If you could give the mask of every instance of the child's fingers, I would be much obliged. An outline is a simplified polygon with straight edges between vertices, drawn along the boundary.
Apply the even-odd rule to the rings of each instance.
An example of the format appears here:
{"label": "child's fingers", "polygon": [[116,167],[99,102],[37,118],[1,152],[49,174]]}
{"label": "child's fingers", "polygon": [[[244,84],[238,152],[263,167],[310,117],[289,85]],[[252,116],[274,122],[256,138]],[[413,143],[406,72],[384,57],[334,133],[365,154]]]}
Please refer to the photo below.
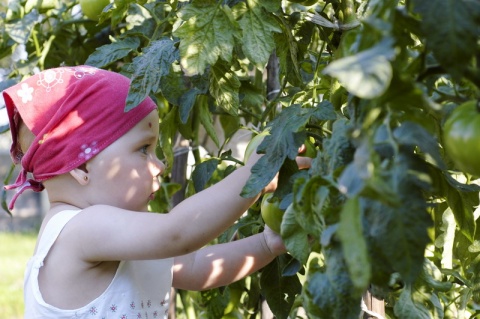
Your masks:
{"label": "child's fingers", "polygon": [[303,144],[299,147],[298,152],[300,154],[301,154],[305,152],[306,152],[306,146],[307,145]]}
{"label": "child's fingers", "polygon": [[312,158],[300,156],[296,157],[296,162],[297,164],[299,169],[303,169],[310,168],[311,166]]}

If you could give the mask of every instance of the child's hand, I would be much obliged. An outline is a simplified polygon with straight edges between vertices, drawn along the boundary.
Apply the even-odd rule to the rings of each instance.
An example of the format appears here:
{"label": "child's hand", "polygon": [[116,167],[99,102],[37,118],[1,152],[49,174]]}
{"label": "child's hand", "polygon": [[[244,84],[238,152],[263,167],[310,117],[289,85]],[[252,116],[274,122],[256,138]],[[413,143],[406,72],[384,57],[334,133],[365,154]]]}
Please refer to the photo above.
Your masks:
{"label": "child's hand", "polygon": [[[307,169],[311,167],[312,158],[301,156],[297,156],[296,159],[297,165],[299,169]],[[273,192],[276,190],[278,183],[278,172],[273,180],[264,188],[262,194],[267,193]],[[255,152],[253,152],[247,161],[246,166],[251,168],[264,154],[258,154]],[[300,154],[305,153],[306,147],[303,143],[302,145],[297,152]]]}
{"label": "child's hand", "polygon": [[272,230],[266,225],[265,226],[263,233],[266,245],[268,249],[273,255],[277,256],[287,252],[286,248],[280,235]]}

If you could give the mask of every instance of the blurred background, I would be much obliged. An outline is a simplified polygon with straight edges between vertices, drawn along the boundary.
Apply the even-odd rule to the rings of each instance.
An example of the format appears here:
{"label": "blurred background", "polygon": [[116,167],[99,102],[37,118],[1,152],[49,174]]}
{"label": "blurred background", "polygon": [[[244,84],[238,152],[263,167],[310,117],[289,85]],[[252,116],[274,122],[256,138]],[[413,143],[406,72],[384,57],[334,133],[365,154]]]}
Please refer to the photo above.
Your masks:
{"label": "blurred background", "polygon": [[[12,319],[23,318],[23,274],[26,264],[34,249],[36,235],[46,207],[45,193],[37,193],[30,191],[26,191],[17,201],[15,209],[10,216],[4,208],[0,208],[0,319]],[[2,196],[4,183],[12,164],[9,153],[11,139],[8,132],[0,135],[0,181]],[[0,109],[0,126],[8,124],[8,120],[5,109]],[[11,198],[13,192],[6,192],[7,204]],[[15,181],[17,170],[11,176],[11,182]],[[3,96],[0,99],[0,105],[4,105]]]}

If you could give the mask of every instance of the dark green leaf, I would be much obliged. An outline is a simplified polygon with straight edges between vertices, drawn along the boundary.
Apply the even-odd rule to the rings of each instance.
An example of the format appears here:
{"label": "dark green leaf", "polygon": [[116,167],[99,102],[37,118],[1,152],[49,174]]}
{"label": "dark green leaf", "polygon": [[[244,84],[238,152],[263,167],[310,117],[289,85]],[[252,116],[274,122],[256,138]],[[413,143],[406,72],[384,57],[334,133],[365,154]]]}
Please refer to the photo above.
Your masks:
{"label": "dark green leaf", "polygon": [[394,130],[393,134],[397,141],[401,145],[417,146],[423,152],[429,155],[428,160],[441,169],[445,169],[445,164],[442,159],[439,148],[437,140],[427,131],[421,126],[415,123],[406,121],[402,125]]}
{"label": "dark green leaf", "polygon": [[428,46],[442,66],[449,70],[455,75],[462,74],[468,63],[459,63],[459,61],[469,61],[474,55],[476,51],[478,39],[478,17],[480,13],[480,7],[477,1],[459,0],[432,0],[428,1],[418,0],[414,0],[414,9],[422,16],[422,29],[427,41]]}
{"label": "dark green leaf", "polygon": [[350,139],[350,133],[352,126],[348,120],[342,118],[333,122],[332,135],[328,138],[324,139],[323,148],[320,153],[322,171],[328,175],[332,174],[350,163],[353,159],[354,149],[351,144]]}
{"label": "dark green leaf", "polygon": [[[473,202],[468,193],[464,193],[460,192],[452,187],[449,187],[447,191],[447,202],[452,210],[459,228],[462,233],[472,242],[474,237],[476,226],[474,219],[472,206]],[[476,200],[478,206],[478,193],[473,193],[473,195]]]}
{"label": "dark green leaf", "polygon": [[196,166],[192,174],[192,178],[196,192],[199,192],[203,190],[213,175],[219,163],[218,159],[213,158],[205,161],[197,165]]}
{"label": "dark green leaf", "polygon": [[94,66],[100,68],[104,67],[110,64],[127,56],[131,52],[137,49],[140,44],[139,38],[132,38],[130,37],[125,39],[102,46],[96,49],[96,51],[89,56],[85,64]]}
{"label": "dark green leaf", "polygon": [[337,233],[342,245],[343,253],[350,276],[355,289],[361,293],[367,289],[370,283],[371,271],[370,261],[368,255],[367,244],[364,238],[362,227],[360,206],[358,198],[354,197],[347,200],[342,209],[340,216],[340,221]]}
{"label": "dark green leaf", "polygon": [[177,126],[176,118],[177,108],[173,107],[161,121],[159,132],[159,143],[166,160],[167,164],[167,174],[173,165],[173,159],[174,159],[172,142],[174,138],[176,132]]}
{"label": "dark green leaf", "polygon": [[251,169],[252,174],[246,184],[242,191],[242,196],[247,197],[252,197],[259,193],[275,176],[284,162],[285,158],[295,159],[298,153],[298,149],[305,139],[305,132],[301,131],[310,118],[315,109],[303,109],[297,105],[293,105],[283,110],[280,114],[271,124],[271,134],[267,135],[257,150],[261,153],[265,153]]}
{"label": "dark green leaf", "polygon": [[215,99],[218,107],[222,109],[229,114],[236,116],[239,106],[239,98],[238,94],[240,86],[240,82],[236,74],[230,71],[224,63],[218,63],[211,67],[210,92]]}
{"label": "dark green leaf", "polygon": [[337,119],[337,114],[336,114],[332,104],[330,101],[325,100],[321,102],[316,106],[316,110],[313,114],[313,118],[319,121],[324,121],[333,120]]}
{"label": "dark green leaf", "polygon": [[291,257],[287,255],[283,255],[278,257],[262,270],[260,282],[261,286],[261,290],[265,296],[266,299],[269,306],[276,318],[281,319],[287,319],[296,297],[301,291],[302,286],[297,276],[282,276],[283,270],[288,263]]}
{"label": "dark green leaf", "polygon": [[181,96],[179,100],[180,118],[182,122],[182,123],[186,123],[190,115],[191,111],[195,104],[196,99],[199,94],[199,91],[195,88],[194,88],[181,95]]}
{"label": "dark green leaf", "polygon": [[180,38],[180,48],[181,62],[186,74],[191,75],[198,74],[202,74],[209,65],[214,65],[220,56],[226,62],[231,61],[234,42],[234,38],[239,36],[238,25],[231,16],[230,10],[227,6],[207,5],[202,6],[191,3],[183,8],[178,14],[185,21],[173,34]]}
{"label": "dark green leaf", "polygon": [[432,318],[429,313],[428,309],[423,304],[415,302],[412,298],[411,286],[407,285],[402,291],[399,299],[396,303],[394,308],[394,312],[396,316],[401,319],[430,319]]}
{"label": "dark green leaf", "polygon": [[18,20],[13,23],[5,23],[5,29],[6,33],[16,42],[20,44],[26,44],[29,39],[34,27],[39,21],[40,16],[37,10],[33,10],[27,14],[21,19]]}
{"label": "dark green leaf", "polygon": [[283,32],[280,34],[274,34],[274,37],[276,45],[276,53],[280,67],[281,74],[285,76],[288,82],[295,86],[302,87],[304,84],[302,80],[299,64],[299,57],[297,56],[298,52],[297,43],[293,37],[288,25],[283,24]]}
{"label": "dark green leaf", "polygon": [[372,48],[354,55],[339,59],[331,63],[324,69],[324,73],[336,77],[343,86],[351,93],[359,97],[367,99],[371,99],[379,96],[385,92],[389,85],[393,74],[390,62],[394,56],[393,39],[387,38]]}
{"label": "dark green leaf", "polygon": [[315,318],[324,319],[338,318],[347,319],[358,319],[360,312],[361,295],[355,294],[354,289],[343,258],[340,247],[330,248],[325,250],[325,261],[326,271],[321,270],[316,264],[319,260],[313,259],[309,266],[310,271],[304,288],[307,298],[307,302],[306,306],[308,313],[313,314]]}
{"label": "dark green leaf", "polygon": [[219,288],[207,290],[201,292],[202,302],[206,307],[207,311],[207,315],[209,319],[221,319],[223,315],[225,309],[228,303],[229,295],[225,295],[221,294]]}
{"label": "dark green leaf", "polygon": [[[411,187],[411,196],[405,195],[401,198],[404,202],[408,201],[408,205],[403,205],[396,207],[392,207],[382,204],[378,201],[365,200],[361,200],[364,217],[364,229],[369,245],[370,253],[378,257],[372,257],[378,267],[382,267],[388,271],[390,267],[402,275],[402,279],[412,284],[422,271],[425,247],[430,240],[427,233],[427,228],[431,226],[431,220],[426,211],[425,205],[418,191]],[[383,266],[380,260],[385,260],[387,264]]]}
{"label": "dark green leaf", "polygon": [[219,146],[219,142],[214,125],[212,115],[210,111],[209,110],[208,104],[206,100],[206,97],[202,96],[202,98],[198,100],[204,100],[204,101],[200,103],[198,112],[199,112],[198,116],[209,137],[210,137],[217,147]]}
{"label": "dark green leaf", "polygon": [[320,176],[314,176],[308,179],[302,178],[296,179],[294,185],[294,210],[297,223],[309,234],[318,236],[323,228],[321,220],[321,216],[324,211],[328,209],[331,204],[330,197],[332,194],[330,187],[329,182]]}
{"label": "dark green leaf", "polygon": [[296,212],[293,204],[286,209],[282,222],[281,227],[281,232],[285,245],[292,256],[296,258],[302,264],[306,264],[307,260],[309,256],[309,251],[308,234],[298,223],[296,219]]}
{"label": "dark green leaf", "polygon": [[127,98],[125,110],[127,111],[133,108],[143,101],[150,93],[156,93],[159,89],[162,78],[170,72],[170,69],[173,62],[178,59],[177,52],[174,46],[174,42],[168,39],[162,39],[150,43],[150,46],[144,49],[143,55],[136,57],[133,61],[134,72],[132,76],[132,80],[129,94]]}
{"label": "dark green leaf", "polygon": [[253,6],[250,10],[246,11],[239,23],[242,28],[243,33],[242,44],[242,49],[245,54],[253,64],[262,69],[266,64],[275,47],[273,36],[274,32],[278,33],[282,31],[275,19],[260,6]]}

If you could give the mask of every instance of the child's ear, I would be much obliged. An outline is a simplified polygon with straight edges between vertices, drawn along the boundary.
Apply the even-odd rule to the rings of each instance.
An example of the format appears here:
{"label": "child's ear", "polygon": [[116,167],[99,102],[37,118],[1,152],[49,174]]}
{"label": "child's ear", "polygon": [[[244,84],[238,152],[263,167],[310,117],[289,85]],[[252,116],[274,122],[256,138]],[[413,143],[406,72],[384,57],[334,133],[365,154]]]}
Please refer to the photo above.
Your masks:
{"label": "child's ear", "polygon": [[82,164],[82,165],[70,171],[70,175],[81,185],[84,186],[88,184],[89,180],[88,172],[86,169],[85,164]]}

